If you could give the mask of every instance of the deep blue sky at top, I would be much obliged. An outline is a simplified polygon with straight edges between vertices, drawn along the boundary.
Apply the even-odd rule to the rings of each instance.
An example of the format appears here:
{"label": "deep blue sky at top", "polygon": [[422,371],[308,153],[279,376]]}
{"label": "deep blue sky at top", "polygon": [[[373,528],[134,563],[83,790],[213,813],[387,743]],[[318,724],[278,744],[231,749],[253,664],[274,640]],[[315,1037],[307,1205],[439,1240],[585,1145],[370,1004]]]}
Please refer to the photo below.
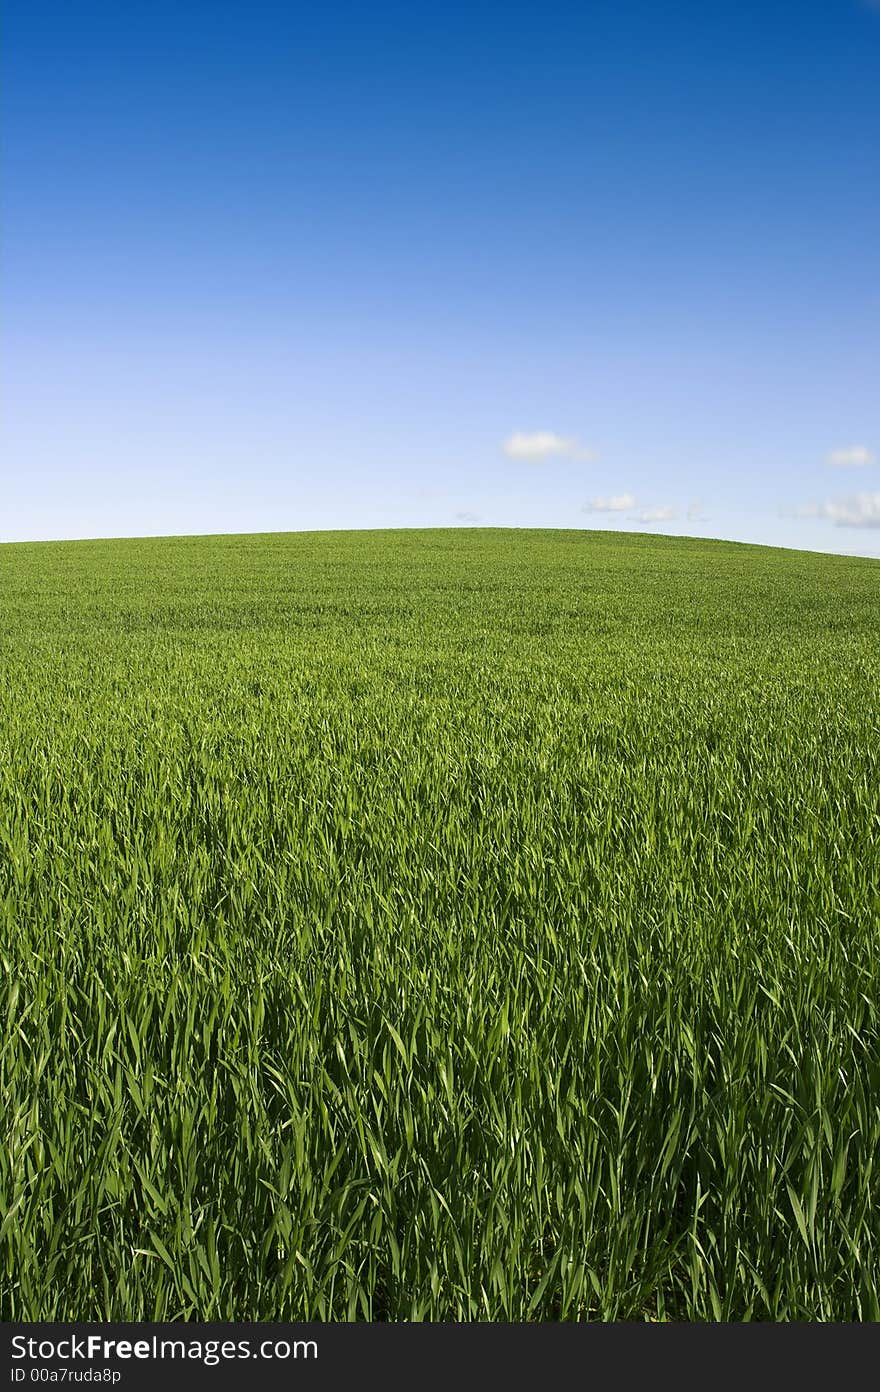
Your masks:
{"label": "deep blue sky at top", "polygon": [[507,524],[658,529],[880,555],[880,7],[863,0],[651,0],[583,0],[576,4],[278,3],[274,0],[7,0],[4,48],[4,425],[0,539],[395,525]]}

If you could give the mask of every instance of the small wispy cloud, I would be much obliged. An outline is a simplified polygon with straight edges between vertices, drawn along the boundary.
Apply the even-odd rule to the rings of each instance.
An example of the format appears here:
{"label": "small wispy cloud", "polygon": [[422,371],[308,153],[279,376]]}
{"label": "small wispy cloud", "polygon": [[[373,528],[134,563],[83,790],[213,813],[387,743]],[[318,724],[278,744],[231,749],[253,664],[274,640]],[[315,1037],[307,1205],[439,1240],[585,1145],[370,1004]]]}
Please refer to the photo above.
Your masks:
{"label": "small wispy cloud", "polygon": [[564,437],[550,431],[539,431],[531,433],[514,432],[504,442],[503,451],[511,459],[533,462],[540,462],[555,457],[565,457],[585,461],[594,461],[597,457],[594,451],[582,447],[575,437]]}
{"label": "small wispy cloud", "polygon": [[481,520],[480,516],[468,511],[459,511],[455,513],[455,521],[459,523],[466,524],[475,523]]}
{"label": "small wispy cloud", "polygon": [[700,522],[708,520],[703,511],[701,502],[697,499],[690,501],[687,511],[687,522]]}
{"label": "small wispy cloud", "polygon": [[632,494],[625,493],[606,497],[595,497],[585,504],[582,510],[586,512],[614,512],[627,511],[636,506],[636,499]]}
{"label": "small wispy cloud", "polygon": [[828,519],[837,526],[864,528],[880,528],[880,492],[862,492],[851,496],[827,500],[821,503],[809,503],[797,509],[796,516],[803,519]]}
{"label": "small wispy cloud", "polygon": [[875,462],[875,457],[871,450],[862,445],[853,445],[848,447],[836,449],[827,454],[826,463],[831,466],[839,468],[860,467],[871,465]]}
{"label": "small wispy cloud", "polygon": [[678,514],[672,506],[658,506],[651,508],[644,508],[630,518],[641,523],[652,523],[675,520]]}

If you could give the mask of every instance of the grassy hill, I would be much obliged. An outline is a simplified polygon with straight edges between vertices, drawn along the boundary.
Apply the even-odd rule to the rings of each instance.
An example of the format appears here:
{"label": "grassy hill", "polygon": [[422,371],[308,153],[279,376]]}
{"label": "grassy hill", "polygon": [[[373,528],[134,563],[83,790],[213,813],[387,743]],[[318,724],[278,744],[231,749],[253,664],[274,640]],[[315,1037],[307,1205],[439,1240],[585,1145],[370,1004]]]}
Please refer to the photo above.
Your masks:
{"label": "grassy hill", "polygon": [[0,1071],[7,1135],[0,1152],[0,1313],[4,1319],[743,1319],[878,1319],[880,1308],[880,562],[714,542],[592,532],[453,530],[296,534],[0,546],[0,933],[5,993]]}

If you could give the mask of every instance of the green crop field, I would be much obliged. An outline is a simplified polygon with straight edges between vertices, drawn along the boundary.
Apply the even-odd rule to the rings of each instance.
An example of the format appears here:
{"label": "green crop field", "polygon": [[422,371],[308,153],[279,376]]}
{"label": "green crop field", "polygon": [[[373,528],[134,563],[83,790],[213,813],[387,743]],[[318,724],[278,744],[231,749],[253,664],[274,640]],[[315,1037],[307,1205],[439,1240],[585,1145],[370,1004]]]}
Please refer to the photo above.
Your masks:
{"label": "green crop field", "polygon": [[461,530],[299,534],[0,546],[0,934],[3,974],[0,1314],[7,1319],[878,1320],[880,1307],[880,562],[721,543],[612,533]]}

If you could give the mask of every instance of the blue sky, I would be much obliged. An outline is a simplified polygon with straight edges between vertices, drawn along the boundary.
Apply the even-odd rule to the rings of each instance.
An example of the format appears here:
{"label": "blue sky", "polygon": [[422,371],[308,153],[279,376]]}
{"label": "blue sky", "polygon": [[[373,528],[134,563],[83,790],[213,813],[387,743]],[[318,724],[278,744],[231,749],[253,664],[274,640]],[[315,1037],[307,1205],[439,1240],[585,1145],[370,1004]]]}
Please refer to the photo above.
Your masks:
{"label": "blue sky", "polygon": [[273,0],[7,0],[4,48],[3,419],[0,540],[347,527],[494,525],[649,529],[880,556],[880,0],[581,0],[577,3],[277,3]]}

